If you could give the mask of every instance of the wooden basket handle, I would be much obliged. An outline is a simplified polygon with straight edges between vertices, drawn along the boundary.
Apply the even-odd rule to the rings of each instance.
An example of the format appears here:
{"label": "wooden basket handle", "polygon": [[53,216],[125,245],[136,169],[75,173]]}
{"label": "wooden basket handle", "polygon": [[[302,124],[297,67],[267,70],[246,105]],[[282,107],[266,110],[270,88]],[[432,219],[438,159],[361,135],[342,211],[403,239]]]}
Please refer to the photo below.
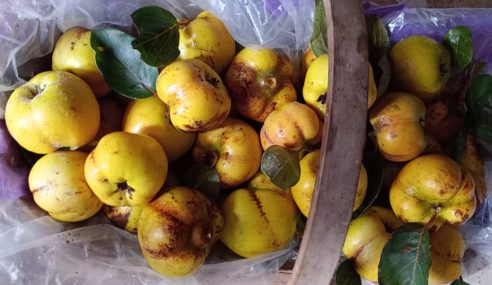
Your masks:
{"label": "wooden basket handle", "polygon": [[306,285],[329,284],[338,262],[352,213],[366,133],[368,66],[367,38],[364,17],[360,0],[324,0],[328,32],[329,80],[327,93],[329,105],[324,122],[324,133],[321,148],[321,158],[315,190],[311,204],[310,213],[290,284]]}

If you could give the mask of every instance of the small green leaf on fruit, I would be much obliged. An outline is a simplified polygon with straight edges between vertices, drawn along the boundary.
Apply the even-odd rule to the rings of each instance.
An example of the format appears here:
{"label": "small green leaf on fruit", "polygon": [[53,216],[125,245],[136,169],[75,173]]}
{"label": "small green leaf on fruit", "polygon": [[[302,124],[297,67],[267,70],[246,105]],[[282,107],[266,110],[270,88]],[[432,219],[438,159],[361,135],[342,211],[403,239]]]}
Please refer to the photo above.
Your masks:
{"label": "small green leaf on fruit", "polygon": [[374,202],[377,198],[382,187],[384,176],[384,167],[382,158],[380,157],[378,153],[364,153],[363,163],[366,169],[368,178],[368,184],[366,194],[364,199],[362,203],[359,208],[354,211],[352,215],[352,219],[355,219],[362,215]]}
{"label": "small green leaf on fruit", "polygon": [[91,32],[91,45],[96,54],[96,64],[109,86],[122,95],[134,99],[138,99],[152,96],[155,92],[155,85],[158,74],[158,69],[148,65],[140,59],[140,54],[137,50],[133,49],[131,43],[135,38],[123,32],[113,28],[105,28]]}
{"label": "small green leaf on fruit", "polygon": [[261,166],[261,170],[274,184],[283,189],[285,189],[294,186],[299,181],[300,175],[300,169],[299,156],[297,152],[288,149],[277,145],[273,145],[266,149],[262,157]]}
{"label": "small green leaf on fruit", "polygon": [[478,139],[487,143],[492,143],[492,75],[485,74],[481,74],[472,78],[470,86],[465,97],[467,108],[467,120],[474,134]]}
{"label": "small green leaf on fruit", "polygon": [[139,36],[132,42],[132,46],[140,52],[143,61],[152,66],[162,66],[168,64],[179,56],[179,34],[177,21],[173,14],[163,8],[156,6],[149,6],[138,9],[131,16],[133,21],[138,31]]}
{"label": "small green leaf on fruit", "polygon": [[450,285],[470,285],[470,284],[464,281],[460,278],[461,279],[458,279],[452,282]]}
{"label": "small green leaf on fruit", "polygon": [[430,242],[428,229],[424,226],[419,224],[406,224],[395,231],[391,240],[384,246],[379,265],[378,280],[380,285],[398,285],[402,284],[415,285],[428,285],[429,270],[431,265],[430,250]]}
{"label": "small green leaf on fruit", "polygon": [[315,0],[315,8],[314,23],[312,35],[310,42],[313,52],[317,57],[328,53],[327,36],[327,30],[326,23],[325,10],[323,0]]}
{"label": "small green leaf on fruit", "polygon": [[185,182],[186,186],[199,191],[203,193],[211,199],[216,200],[220,193],[220,178],[215,168],[216,167],[210,167],[206,165],[202,164],[192,164],[188,169],[185,174]]}
{"label": "small green leaf on fruit", "polygon": [[344,260],[338,267],[336,273],[336,284],[339,285],[360,285],[361,283],[361,278],[355,269],[355,265],[352,260]]}
{"label": "small green leaf on fruit", "polygon": [[444,41],[445,46],[449,49],[454,63],[458,68],[463,69],[471,63],[473,56],[472,34],[469,28],[465,26],[456,26],[448,31],[445,36]]}

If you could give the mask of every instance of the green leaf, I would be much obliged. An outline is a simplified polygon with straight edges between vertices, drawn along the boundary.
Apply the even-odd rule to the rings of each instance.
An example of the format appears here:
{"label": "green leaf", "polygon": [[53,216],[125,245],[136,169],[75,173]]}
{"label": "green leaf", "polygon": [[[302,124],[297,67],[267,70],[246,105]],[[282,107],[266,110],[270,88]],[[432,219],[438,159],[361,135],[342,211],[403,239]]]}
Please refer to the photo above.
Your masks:
{"label": "green leaf", "polygon": [[156,6],[149,6],[138,9],[131,16],[133,21],[138,31],[139,35],[136,39],[132,41],[132,46],[140,52],[142,61],[152,66],[162,66],[168,64],[179,56],[179,34],[177,21],[173,14],[163,8]]}
{"label": "green leaf", "polygon": [[391,71],[391,65],[387,55],[386,54],[382,56],[381,57],[377,62],[377,66],[379,70],[379,78],[377,86],[377,92],[378,92],[377,96],[378,98],[385,94],[389,88],[391,77],[392,72]]}
{"label": "green leaf", "polygon": [[315,0],[315,10],[313,31],[312,36],[310,42],[313,52],[317,57],[328,53],[327,29],[326,25],[325,10],[323,0]]}
{"label": "green leaf", "polygon": [[470,285],[470,284],[462,280],[461,276],[460,279],[458,279],[452,282],[450,285]]}
{"label": "green leaf", "polygon": [[106,28],[91,32],[91,45],[96,54],[96,63],[106,82],[116,91],[122,95],[130,98],[137,99],[149,97],[155,93],[155,85],[158,74],[158,68],[147,65],[140,58],[140,54],[137,50],[133,49],[131,43],[135,38],[123,32],[113,28]]}
{"label": "green leaf", "polygon": [[336,284],[339,285],[360,285],[361,283],[361,279],[359,275],[356,271],[355,268],[353,261],[348,259],[348,260],[343,261],[338,267],[336,273]]}
{"label": "green leaf", "polygon": [[418,224],[406,224],[395,231],[391,240],[384,246],[379,265],[378,280],[380,285],[428,285],[429,269],[431,264],[430,253],[430,247],[429,232],[425,226]]}
{"label": "green leaf", "polygon": [[454,141],[453,146],[451,150],[451,157],[456,161],[461,161],[464,152],[466,147],[466,143],[468,134],[468,128],[466,118],[465,119],[460,128],[458,135]]}
{"label": "green leaf", "polygon": [[215,168],[216,167],[210,167],[206,165],[202,164],[192,164],[186,172],[185,177],[185,184],[189,187],[197,190],[203,193],[207,196],[215,200],[217,199],[220,193],[220,178]]}
{"label": "green leaf", "polygon": [[366,18],[366,23],[368,38],[368,42],[369,54],[372,62],[374,63],[378,62],[381,58],[386,55],[389,49],[390,45],[390,41],[387,29],[386,28],[381,20],[378,16],[370,16]]}
{"label": "green leaf", "polygon": [[378,153],[364,153],[363,163],[366,169],[368,177],[368,184],[365,198],[359,208],[354,211],[352,215],[352,219],[355,219],[362,215],[374,202],[377,198],[382,187],[384,176],[384,168],[383,161]]}
{"label": "green leaf", "polygon": [[472,78],[470,86],[465,97],[467,108],[467,119],[469,119],[469,123],[473,132],[477,138],[488,143],[492,143],[492,75],[485,74],[481,74]]}
{"label": "green leaf", "polygon": [[289,188],[297,183],[300,177],[300,166],[298,153],[277,145],[274,145],[267,148],[263,154],[261,164],[261,170],[274,184],[283,189]]}
{"label": "green leaf", "polygon": [[452,56],[454,65],[461,69],[463,69],[471,63],[473,56],[472,34],[469,28],[464,26],[456,26],[447,32],[444,38],[444,44],[449,50]]}

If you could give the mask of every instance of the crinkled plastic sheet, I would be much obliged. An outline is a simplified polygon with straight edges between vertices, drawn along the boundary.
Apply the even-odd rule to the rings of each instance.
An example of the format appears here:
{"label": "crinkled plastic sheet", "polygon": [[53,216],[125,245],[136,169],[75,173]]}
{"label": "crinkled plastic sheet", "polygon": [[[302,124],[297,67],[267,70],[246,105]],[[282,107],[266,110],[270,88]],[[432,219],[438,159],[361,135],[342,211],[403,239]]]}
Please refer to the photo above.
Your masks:
{"label": "crinkled plastic sheet", "polygon": [[[101,213],[85,222],[75,223],[60,223],[50,218],[30,200],[11,199],[25,195],[20,193],[0,196],[0,284],[34,284],[38,285],[67,284],[225,284],[270,284],[279,268],[288,258],[297,242],[293,240],[286,250],[249,259],[238,258],[218,243],[204,265],[194,276],[178,279],[162,278],[147,267],[141,254],[136,236],[112,226]],[[130,14],[141,6],[158,5],[169,10],[177,17],[193,17],[202,10],[212,11],[223,20],[235,39],[243,46],[260,46],[278,49],[297,62],[303,50],[307,47],[312,30],[314,1],[286,0],[243,0],[239,1],[219,0],[115,0],[109,1],[91,0],[1,0],[0,9],[0,120],[3,116],[7,94],[37,73],[50,67],[50,54],[56,40],[62,32],[74,26],[81,26],[91,29],[111,25],[129,31],[131,24]]]}
{"label": "crinkled plastic sheet", "polygon": [[[391,43],[395,43],[407,36],[417,34],[426,35],[440,42],[447,31],[457,25],[463,25],[469,27],[472,32],[474,52],[474,58],[486,62],[485,73],[492,73],[492,9],[478,9],[462,8],[444,9],[414,8],[407,6],[404,0],[391,5],[377,5],[368,1],[364,1],[364,7],[366,15],[379,15],[389,30]],[[485,162],[488,192],[486,200],[477,210],[474,216],[462,229],[467,245],[467,250],[464,257],[462,271],[465,281],[471,284],[490,284],[492,277],[492,199],[492,155],[484,150],[481,155]],[[490,151],[490,146],[484,146]]]}

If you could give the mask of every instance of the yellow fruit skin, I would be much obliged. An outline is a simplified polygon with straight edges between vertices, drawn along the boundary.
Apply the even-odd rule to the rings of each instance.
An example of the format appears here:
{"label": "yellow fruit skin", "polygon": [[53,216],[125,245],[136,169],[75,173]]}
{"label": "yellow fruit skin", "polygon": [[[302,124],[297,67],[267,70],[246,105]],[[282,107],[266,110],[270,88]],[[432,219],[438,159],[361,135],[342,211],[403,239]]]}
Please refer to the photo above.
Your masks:
{"label": "yellow fruit skin", "polygon": [[215,167],[220,179],[222,188],[230,188],[243,183],[250,179],[258,170],[260,166],[262,151],[257,132],[250,126],[246,123],[238,119],[232,118],[227,118],[223,124],[216,129],[198,134],[196,143],[193,149],[193,161],[208,164]]}
{"label": "yellow fruit skin", "polygon": [[167,107],[158,97],[150,97],[144,99],[134,100],[129,103],[126,109],[123,121],[123,130],[128,132],[146,135],[153,137],[163,148],[169,161],[172,161],[185,154],[192,146],[196,138],[196,134],[183,132],[172,125],[167,112]]}
{"label": "yellow fruit skin", "polygon": [[426,225],[430,228],[439,228],[445,223],[453,225],[461,225],[471,218],[476,208],[475,189],[473,178],[470,173],[453,160],[446,156],[440,155],[424,155],[406,164],[401,170],[392,185],[390,191],[390,200],[391,206],[396,215],[404,222],[414,222]]}
{"label": "yellow fruit skin", "polygon": [[299,180],[295,185],[291,187],[292,196],[297,206],[301,212],[305,217],[309,217],[310,207],[314,191],[317,174],[319,168],[320,154],[320,150],[316,150],[311,152],[306,155],[300,160],[300,164],[301,172]]}
{"label": "yellow fruit skin", "polygon": [[372,64],[368,64],[369,68],[368,83],[368,109],[370,109],[376,100],[377,98],[377,92],[378,94],[377,88],[374,77],[373,69],[371,65]]}
{"label": "yellow fruit skin", "polygon": [[108,218],[110,220],[118,227],[124,229],[129,232],[133,233],[137,233],[138,226],[138,222],[141,214],[145,206],[136,207],[126,206],[116,206],[116,207],[105,205],[103,208],[105,214]]}
{"label": "yellow fruit skin", "polygon": [[85,164],[85,176],[90,187],[103,203],[112,206],[144,206],[150,201],[163,185],[167,174],[168,164],[164,150],[156,140],[148,136],[123,132],[115,132],[105,136],[101,139],[96,147],[89,155]]}
{"label": "yellow fruit skin", "polygon": [[178,129],[189,132],[200,132],[212,129],[221,124],[227,117],[231,108],[231,100],[223,83],[220,77],[212,68],[201,61],[196,59],[175,61],[164,68],[161,72],[156,82],[158,97],[169,106],[171,123]]}
{"label": "yellow fruit skin", "polygon": [[141,214],[138,226],[138,240],[147,264],[158,273],[170,277],[184,276],[194,272],[202,265],[209,252],[211,247],[217,240],[224,225],[224,220],[218,208],[200,192],[184,187],[173,187],[148,205]]}
{"label": "yellow fruit skin", "polygon": [[5,111],[6,124],[10,134],[21,146],[32,152],[43,154],[53,152],[62,147],[77,148],[90,142],[97,134],[100,122],[100,112],[96,98],[88,85],[82,80],[71,73],[49,71],[38,74],[25,84],[14,91],[8,99]]}
{"label": "yellow fruit skin", "polygon": [[459,278],[461,274],[461,262],[463,258],[466,246],[464,238],[457,228],[447,225],[443,225],[438,231],[430,233],[431,255],[431,266],[429,272],[429,284],[447,284]]}
{"label": "yellow fruit skin", "polygon": [[84,220],[90,218],[100,210],[103,205],[89,187],[84,176],[84,163],[88,154],[78,151],[60,151],[45,155],[34,164],[29,175],[29,187],[33,195],[34,200],[39,207],[48,212],[50,216],[57,220],[67,222],[75,222]]}
{"label": "yellow fruit skin", "polygon": [[345,242],[342,249],[344,255],[355,262],[355,267],[360,276],[372,282],[378,282],[378,266],[382,251],[385,245],[391,238],[391,233],[402,224],[390,210],[372,206],[365,213],[356,219],[351,221],[347,233]]}
{"label": "yellow fruit skin", "polygon": [[264,190],[270,190],[279,191],[290,190],[288,189],[283,189],[274,184],[262,171],[258,171],[248,183],[247,186],[248,189],[257,190],[263,189]]}
{"label": "yellow fruit skin", "polygon": [[195,58],[203,61],[212,67],[219,74],[223,72],[228,66],[235,54],[235,42],[227,29],[221,20],[208,11],[203,11],[193,20],[189,22],[185,20],[179,20],[179,47],[181,59],[191,59]]}
{"label": "yellow fruit skin", "polygon": [[287,191],[238,189],[230,194],[223,203],[224,227],[220,239],[226,246],[237,254],[244,257],[251,257],[282,249],[286,247],[295,234],[296,224],[296,207],[289,192]]}
{"label": "yellow fruit skin", "polygon": [[325,54],[318,57],[312,62],[307,71],[303,87],[303,96],[306,104],[313,108],[321,119],[324,119],[325,113],[327,109],[327,103],[329,103],[327,100],[328,76],[328,56],[329,55]]}
{"label": "yellow fruit skin", "polygon": [[386,159],[399,162],[410,160],[420,155],[426,147],[427,142],[423,127],[420,123],[425,121],[425,106],[419,98],[411,94],[402,92],[392,92],[384,95],[371,109],[369,113],[369,120],[375,131],[379,151]]}
{"label": "yellow fruit skin", "polygon": [[265,121],[261,129],[260,136],[262,146],[265,151],[270,145],[277,145],[294,150],[299,150],[306,146],[315,145],[321,141],[323,130],[323,124],[317,116],[315,111],[306,105],[296,102],[290,102],[283,105],[278,109],[272,112]]}
{"label": "yellow fruit skin", "polygon": [[95,52],[90,45],[91,31],[80,27],[76,27],[68,30],[58,39],[55,45],[52,58],[52,69],[55,71],[66,71],[75,74],[86,82],[91,88],[96,96],[103,96],[108,94],[112,90],[105,81],[103,76],[98,69],[95,60]]}
{"label": "yellow fruit skin", "polygon": [[312,49],[310,47],[304,54],[303,59],[301,65],[302,74],[303,78],[305,78],[307,71],[312,62],[317,58]]}
{"label": "yellow fruit skin", "polygon": [[[324,119],[326,111],[330,109],[328,100],[327,101],[328,75],[328,68],[329,62],[327,54],[324,54],[316,58],[310,49],[310,52],[306,53],[303,62],[303,68],[305,65],[309,68],[307,70],[303,87],[303,97],[307,105],[313,108],[321,119]],[[369,63],[368,80],[368,110],[373,105],[377,97],[377,89],[374,78],[372,66]]]}
{"label": "yellow fruit skin", "polygon": [[368,183],[368,177],[366,169],[362,163],[361,167],[358,180],[357,189],[356,195],[353,208],[353,211],[357,210],[364,200],[366,194]]}
{"label": "yellow fruit skin", "polygon": [[424,100],[429,100],[435,98],[445,87],[449,78],[450,72],[450,55],[448,50],[441,44],[428,37],[420,35],[414,35],[406,38],[398,42],[391,50],[389,54],[392,70],[392,78],[394,82],[399,89],[417,95]]}
{"label": "yellow fruit skin", "polygon": [[295,88],[293,82],[293,67],[289,59],[281,55],[270,49],[252,48],[244,48],[234,58],[227,72],[225,79],[225,83],[231,95],[234,109],[247,118],[263,123],[271,112],[286,103],[296,101],[297,97]]}
{"label": "yellow fruit skin", "polygon": [[464,151],[461,158],[460,164],[464,167],[469,170],[474,179],[475,185],[475,190],[478,204],[481,204],[484,200],[486,196],[487,192],[486,182],[485,171],[484,163],[481,158],[476,147],[475,141],[472,135],[468,133],[467,137]]}
{"label": "yellow fruit skin", "polygon": [[[319,171],[320,152],[319,150],[315,150],[304,156],[300,161],[301,172],[299,181],[295,185],[291,187],[292,196],[298,208],[305,217],[309,216],[310,207],[315,187],[315,185],[318,169]],[[365,168],[362,164],[358,182],[356,196],[354,204],[353,211],[357,209],[364,200],[367,188],[367,173]]]}

